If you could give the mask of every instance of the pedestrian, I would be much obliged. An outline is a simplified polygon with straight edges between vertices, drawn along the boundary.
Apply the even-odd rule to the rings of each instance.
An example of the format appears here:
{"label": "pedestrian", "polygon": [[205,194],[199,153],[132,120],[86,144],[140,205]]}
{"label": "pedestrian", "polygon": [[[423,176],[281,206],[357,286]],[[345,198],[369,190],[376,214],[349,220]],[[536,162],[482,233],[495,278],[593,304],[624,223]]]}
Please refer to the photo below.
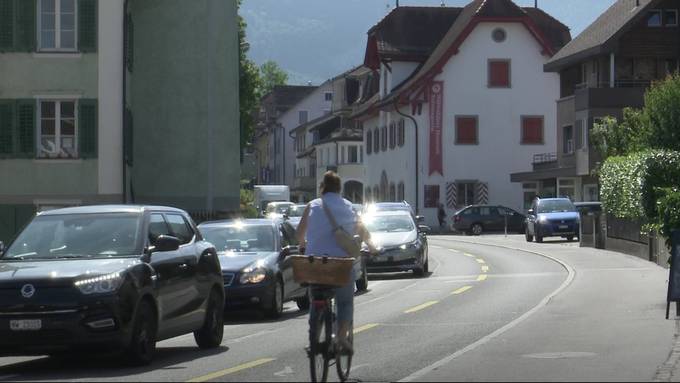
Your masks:
{"label": "pedestrian", "polygon": [[446,214],[444,206],[442,203],[439,203],[438,208],[437,218],[438,218],[440,230],[440,233],[444,233],[445,229],[446,219]]}
{"label": "pedestrian", "polygon": [[[352,234],[356,233],[367,246],[371,254],[377,254],[377,250],[370,239],[370,235],[355,213],[350,202],[343,198],[340,193],[342,183],[340,177],[332,171],[328,171],[324,175],[320,188],[322,196],[310,202],[307,206],[298,227],[297,236],[300,244],[303,244],[305,248],[304,253],[310,255],[341,257],[351,256],[336,240],[332,220],[345,231]],[[336,340],[345,350],[352,351],[352,346],[348,340],[354,313],[354,275],[352,275],[351,281],[343,287],[335,289],[335,301],[337,309],[336,326],[337,331]],[[310,321],[314,318],[316,309],[313,304],[310,309]]]}

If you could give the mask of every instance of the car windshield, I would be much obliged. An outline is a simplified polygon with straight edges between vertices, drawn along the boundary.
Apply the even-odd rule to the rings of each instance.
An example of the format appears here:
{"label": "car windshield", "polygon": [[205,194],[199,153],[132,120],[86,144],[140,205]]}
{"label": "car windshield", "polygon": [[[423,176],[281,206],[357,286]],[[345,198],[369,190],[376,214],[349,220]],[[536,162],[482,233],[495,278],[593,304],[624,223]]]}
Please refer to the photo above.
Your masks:
{"label": "car windshield", "polygon": [[548,200],[546,201],[541,201],[538,206],[538,213],[543,213],[566,212],[576,212],[574,205],[570,201],[566,200]]}
{"label": "car windshield", "polygon": [[98,258],[140,256],[141,252],[142,241],[139,235],[142,215],[126,213],[107,213],[105,214],[47,215],[36,217],[21,233],[4,254],[3,259],[56,259],[79,258]]}
{"label": "car windshield", "polygon": [[415,230],[412,218],[404,215],[387,215],[383,216],[379,215],[373,215],[362,219],[368,231],[372,233],[387,232],[407,232]]}
{"label": "car windshield", "polygon": [[301,217],[303,214],[306,207],[306,205],[294,205],[296,206],[291,206],[288,211],[288,216],[291,217]]}
{"label": "car windshield", "polygon": [[244,225],[236,224],[227,226],[214,226],[201,228],[201,232],[206,240],[212,243],[218,251],[230,251],[238,253],[242,252],[275,251],[274,246],[274,232],[271,225]]}

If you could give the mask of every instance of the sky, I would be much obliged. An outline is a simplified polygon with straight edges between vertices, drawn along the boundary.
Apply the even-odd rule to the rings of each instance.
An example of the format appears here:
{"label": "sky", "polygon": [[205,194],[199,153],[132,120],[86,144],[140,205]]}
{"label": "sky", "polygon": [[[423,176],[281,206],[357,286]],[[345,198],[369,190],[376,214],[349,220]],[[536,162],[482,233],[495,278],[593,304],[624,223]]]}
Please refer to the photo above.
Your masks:
{"label": "sky", "polygon": [[[289,75],[289,84],[305,84],[309,82],[316,85],[362,63],[366,44],[366,32],[383,18],[394,6],[396,0],[243,0],[239,12],[247,24],[246,35],[250,46],[249,57],[260,65],[269,59],[277,62]],[[568,26],[574,38],[612,4],[616,0],[538,0],[538,6]],[[444,1],[446,6],[464,6],[469,0],[400,0],[400,6],[438,6]],[[534,0],[514,0],[520,6],[534,6]]]}

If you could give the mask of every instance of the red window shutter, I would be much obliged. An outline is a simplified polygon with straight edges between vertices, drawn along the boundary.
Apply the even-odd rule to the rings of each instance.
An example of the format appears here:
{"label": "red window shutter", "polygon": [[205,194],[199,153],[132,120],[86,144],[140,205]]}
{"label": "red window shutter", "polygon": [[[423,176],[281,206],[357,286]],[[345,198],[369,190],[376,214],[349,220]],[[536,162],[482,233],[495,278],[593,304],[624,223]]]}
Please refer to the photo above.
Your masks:
{"label": "red window shutter", "polygon": [[510,61],[489,61],[489,87],[510,87]]}
{"label": "red window shutter", "polygon": [[456,144],[477,144],[477,118],[471,117],[456,117]]}
{"label": "red window shutter", "polygon": [[526,117],[522,119],[522,144],[543,144],[543,118],[537,117]]}

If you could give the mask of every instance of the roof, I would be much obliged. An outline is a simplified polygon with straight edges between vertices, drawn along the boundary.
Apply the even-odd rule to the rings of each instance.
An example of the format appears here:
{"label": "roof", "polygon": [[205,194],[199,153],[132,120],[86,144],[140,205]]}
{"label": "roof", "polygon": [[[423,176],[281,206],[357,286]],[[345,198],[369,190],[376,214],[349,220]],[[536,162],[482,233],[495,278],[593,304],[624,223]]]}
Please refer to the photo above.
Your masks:
{"label": "roof", "polygon": [[373,38],[379,55],[384,56],[407,56],[424,59],[431,53],[449,29],[460,13],[463,8],[453,7],[414,7],[404,6],[395,8],[384,18],[368,31],[369,41]]}
{"label": "roof", "polygon": [[41,216],[61,215],[78,214],[95,214],[118,213],[135,213],[140,214],[146,211],[156,211],[160,210],[181,213],[185,213],[183,210],[171,207],[147,205],[93,205],[89,206],[84,206],[70,207],[46,211],[37,214]]}
{"label": "roof", "polygon": [[276,106],[277,110],[283,113],[291,108],[315,90],[318,86],[307,86],[285,85],[275,85],[271,92],[264,96],[263,100],[269,97]]}
{"label": "roof", "polygon": [[[379,105],[385,105],[390,103],[397,97],[419,86],[436,75],[441,67],[446,64],[452,55],[456,54],[459,47],[478,23],[486,21],[501,21],[505,20],[523,23],[542,46],[544,54],[552,55],[565,45],[571,38],[569,28],[540,9],[519,7],[512,0],[474,0],[459,11],[455,20],[426,61],[405,81],[393,89],[389,96],[380,101]],[[365,107],[356,111],[354,115],[358,116],[369,111],[370,107]]]}
{"label": "roof", "polygon": [[[569,65],[588,57],[608,51],[611,47],[608,46],[609,43],[616,40],[619,35],[627,29],[626,27],[643,15],[644,11],[660,1],[661,0],[618,0],[579,35],[557,53],[545,66],[545,71],[555,71],[567,65]],[[639,2],[639,6],[635,5]]]}

